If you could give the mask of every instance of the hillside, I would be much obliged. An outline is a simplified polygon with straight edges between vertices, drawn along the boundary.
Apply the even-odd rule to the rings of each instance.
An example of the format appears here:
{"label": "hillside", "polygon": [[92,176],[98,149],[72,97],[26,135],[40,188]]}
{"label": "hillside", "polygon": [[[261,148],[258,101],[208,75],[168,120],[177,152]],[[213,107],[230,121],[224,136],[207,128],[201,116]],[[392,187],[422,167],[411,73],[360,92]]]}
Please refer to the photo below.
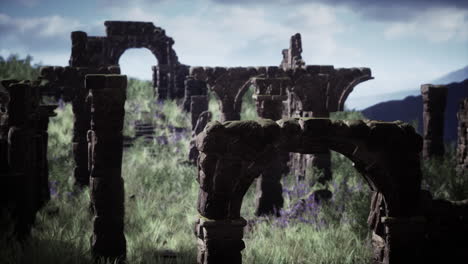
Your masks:
{"label": "hillside", "polygon": [[[376,120],[389,121],[399,120],[410,123],[416,121],[418,125],[418,132],[422,134],[422,112],[423,108],[421,95],[417,96],[409,96],[401,100],[394,100],[380,103],[365,109],[362,112],[367,118]],[[459,101],[463,98],[468,97],[468,79],[466,79],[462,82],[458,83],[452,83],[448,85],[447,107],[446,105],[444,132],[445,130],[444,140],[447,142],[454,142],[457,138],[457,127],[458,123],[456,115],[459,105]]]}

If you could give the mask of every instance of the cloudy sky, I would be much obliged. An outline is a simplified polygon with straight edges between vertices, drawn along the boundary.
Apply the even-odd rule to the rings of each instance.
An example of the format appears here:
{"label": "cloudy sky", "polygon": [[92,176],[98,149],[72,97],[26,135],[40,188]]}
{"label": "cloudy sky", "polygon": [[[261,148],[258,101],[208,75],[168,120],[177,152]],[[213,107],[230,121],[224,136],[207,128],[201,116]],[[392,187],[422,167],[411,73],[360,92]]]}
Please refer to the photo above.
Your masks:
{"label": "cloudy sky", "polygon": [[[117,0],[86,0],[72,1],[50,0],[0,0],[0,55],[6,57],[10,54],[33,55],[34,62],[46,65],[67,65],[70,54],[70,32],[76,30],[86,31],[90,35],[104,35],[105,29],[103,24],[104,20],[121,20],[150,21],[162,28],[176,41],[174,47],[181,62],[188,65],[217,66],[258,66],[279,65],[282,58],[281,49],[289,47],[289,37],[298,32],[302,34],[303,58],[307,64],[333,65],[337,67],[370,67],[375,79],[357,86],[346,103],[349,108],[361,109],[376,102],[385,94],[403,90],[414,89],[449,72],[465,67],[468,63],[468,0],[403,0],[385,1],[363,0],[236,0],[135,0],[131,1]],[[151,66],[158,63],[147,49],[132,49],[126,51],[120,60],[123,73],[144,79],[151,79]]]}

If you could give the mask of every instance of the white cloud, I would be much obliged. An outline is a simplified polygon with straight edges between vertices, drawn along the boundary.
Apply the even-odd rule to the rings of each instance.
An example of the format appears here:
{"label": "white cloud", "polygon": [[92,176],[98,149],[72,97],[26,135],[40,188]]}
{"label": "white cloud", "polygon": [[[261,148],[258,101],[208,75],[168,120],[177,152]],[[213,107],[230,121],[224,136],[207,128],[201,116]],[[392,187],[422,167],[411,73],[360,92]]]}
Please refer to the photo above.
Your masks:
{"label": "white cloud", "polygon": [[10,35],[30,37],[34,36],[37,37],[69,37],[70,32],[84,26],[77,20],[71,19],[56,15],[40,17],[20,18],[11,17],[5,14],[0,14],[0,30],[3,35]]}
{"label": "white cloud", "polygon": [[400,22],[390,23],[390,25],[384,32],[386,38],[389,39],[404,38],[412,36],[421,37],[433,42],[442,42],[454,40],[464,41],[468,40],[468,11],[466,10],[450,8],[439,8],[437,9],[430,9],[424,12],[422,12],[412,20],[407,22]]}
{"label": "white cloud", "polygon": [[[155,25],[163,27],[168,35],[174,38],[175,42],[174,48],[179,56],[180,61],[192,65],[221,65],[232,66],[279,65],[281,58],[281,50],[289,46],[289,37],[299,31],[303,39],[304,54],[310,54],[315,60],[324,61],[331,56],[339,54],[349,54],[349,49],[342,44],[338,45],[334,36],[348,29],[337,20],[336,9],[319,4],[308,4],[288,6],[284,9],[279,9],[269,6],[227,6],[201,1],[197,9],[187,13],[182,12],[177,15],[166,15],[161,9],[155,8],[156,12],[151,9],[144,9],[140,7],[126,7],[124,12],[122,7],[113,8],[113,19],[120,19],[147,21],[153,21]],[[359,56],[360,52],[355,49],[351,53]]]}

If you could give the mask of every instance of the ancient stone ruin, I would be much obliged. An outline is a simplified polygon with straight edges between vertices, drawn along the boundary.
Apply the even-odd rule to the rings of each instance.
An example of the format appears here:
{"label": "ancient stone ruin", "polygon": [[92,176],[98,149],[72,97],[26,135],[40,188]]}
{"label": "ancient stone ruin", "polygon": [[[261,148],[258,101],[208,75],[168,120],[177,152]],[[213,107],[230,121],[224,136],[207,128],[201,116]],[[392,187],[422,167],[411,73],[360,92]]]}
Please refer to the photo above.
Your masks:
{"label": "ancient stone ruin", "polygon": [[[121,172],[123,145],[122,134],[127,81],[117,65],[120,57],[127,48],[148,48],[158,60],[158,65],[154,66],[153,85],[159,99],[184,99],[182,107],[191,114],[193,138],[189,159],[197,163],[200,188],[197,208],[200,215],[195,228],[198,245],[198,264],[241,263],[245,220],[240,214],[243,197],[250,186],[257,179],[256,215],[277,215],[283,204],[281,177],[290,169],[300,178],[304,178],[308,169],[315,167],[325,172],[318,182],[325,182],[331,178],[330,151],[336,151],[349,158],[367,182],[373,193],[368,223],[372,231],[373,263],[385,264],[414,263],[461,263],[468,258],[468,243],[464,235],[468,232],[468,201],[450,201],[434,199],[430,193],[421,189],[420,153],[423,148],[424,157],[443,155],[442,130],[446,88],[423,85],[425,128],[424,141],[410,125],[400,122],[354,121],[330,121],[330,112],[343,111],[346,99],[357,84],[372,79],[370,68],[341,69],[326,65],[306,65],[301,56],[302,48],[301,37],[298,33],[291,38],[289,49],[285,49],[280,67],[191,67],[179,63],[172,46],[174,42],[162,29],[146,22],[106,21],[106,37],[97,37],[78,31],[72,33],[72,53],[69,67],[43,67],[38,80],[33,82],[2,81],[7,90],[0,93],[0,175],[2,179],[1,206],[10,208],[16,221],[15,234],[21,239],[27,237],[37,211],[50,199],[47,160],[47,124],[56,106],[42,104],[41,95],[54,96],[72,104],[74,116],[73,144],[75,186],[90,185],[93,232],[91,239],[92,257],[124,262],[126,257],[126,240],[124,234],[124,188]],[[459,175],[466,176],[468,165],[468,113],[468,99],[460,104],[457,167]],[[250,85],[255,87],[254,97],[260,121],[239,121],[243,97]],[[209,123],[213,115],[208,110],[208,91],[213,92],[220,106],[222,120]],[[286,165],[291,152],[291,169]]]}
{"label": "ancient stone ruin", "polygon": [[43,104],[41,100],[41,85],[37,82],[10,80],[3,80],[2,85],[7,91],[0,91],[0,176],[3,188],[0,192],[0,207],[8,210],[13,221],[13,235],[22,240],[29,236],[31,228],[35,221],[36,212],[44,206],[50,199],[50,194],[48,174],[47,153],[48,135],[47,131],[49,118],[55,116],[54,109],[58,106]]}
{"label": "ancient stone ruin", "polygon": [[159,64],[153,67],[153,85],[155,92],[159,99],[171,98],[169,99],[183,98],[185,78],[188,74],[189,67],[178,62],[178,58],[173,48],[174,40],[166,35],[165,30],[149,22],[109,21],[105,21],[106,33],[106,37],[98,36],[88,36],[85,32],[79,31],[74,31],[71,35],[72,45],[71,56],[68,64],[73,67],[102,67],[117,66],[121,55],[129,48],[146,48],[152,52]]}
{"label": "ancient stone ruin", "polygon": [[460,177],[468,177],[468,98],[466,98],[460,102],[460,106],[459,111],[457,114],[458,122],[458,126],[457,159],[457,172]]}
{"label": "ancient stone ruin", "polygon": [[[256,209],[255,213],[257,216],[266,215],[274,215],[279,216],[280,210],[283,206],[283,202],[281,178],[288,170],[284,153],[278,153],[265,168],[261,173],[257,181],[256,196]],[[258,77],[253,79],[253,83],[255,90],[253,97],[256,101],[256,109],[259,117],[265,119],[278,120],[282,118],[283,106],[283,101],[287,100],[287,88],[290,83],[290,79],[286,78],[266,78]]]}
{"label": "ancient stone ruin", "polygon": [[[291,37],[289,49],[283,50],[283,60],[280,65],[283,71],[285,71],[291,80],[291,84],[290,95],[287,103],[288,108],[284,110],[289,117],[315,117],[328,118],[331,112],[343,111],[345,102],[347,98],[357,84],[373,79],[370,68],[340,68],[336,69],[332,66],[324,65],[306,65],[301,56],[302,51],[301,34],[296,34]],[[295,154],[291,155],[291,169],[297,176],[300,181],[305,178],[311,168],[316,168],[324,174],[317,180],[322,183],[331,179],[332,175],[331,168],[331,153],[327,151],[323,153],[311,155]]]}
{"label": "ancient stone ruin", "polygon": [[89,74],[119,74],[121,68],[114,66],[108,67],[91,68],[85,67],[42,67],[40,73],[39,80],[49,95],[53,95],[61,98],[67,102],[71,101],[74,117],[73,130],[72,145],[75,168],[73,173],[74,179],[74,184],[79,187],[88,186],[89,184],[88,155],[88,151],[86,134],[90,128],[90,121],[89,102],[87,102],[88,91],[85,87],[85,76]]}
{"label": "ancient stone ruin", "polygon": [[318,118],[295,118],[276,121],[265,119],[258,121],[231,121],[220,123],[216,121],[208,124],[204,131],[197,136],[197,146],[201,153],[198,162],[198,181],[200,185],[199,196],[197,205],[200,216],[196,224],[195,231],[198,242],[198,264],[219,263],[237,264],[242,263],[241,251],[246,247],[243,241],[243,228],[247,222],[240,214],[243,197],[252,183],[277,156],[281,151],[294,152],[305,154],[322,153],[331,149],[344,155],[354,162],[355,167],[367,181],[373,195],[368,223],[372,231],[372,243],[374,250],[373,263],[385,264],[408,263],[441,263],[445,261],[456,264],[468,257],[467,247],[468,243],[463,235],[468,229],[468,201],[454,202],[442,200],[434,200],[427,191],[421,191],[421,173],[419,156],[422,148],[422,139],[409,124],[398,122],[356,121],[347,122]]}
{"label": "ancient stone ruin", "polygon": [[90,129],[87,134],[90,178],[90,193],[92,209],[94,214],[93,223],[93,234],[91,238],[91,250],[94,258],[102,258],[123,261],[126,255],[126,240],[124,234],[124,185],[121,173],[123,146],[123,137],[122,132],[125,112],[124,105],[126,98],[127,79],[125,75],[87,75],[85,81],[86,88],[90,90],[89,103],[91,116]]}
{"label": "ancient stone ruin", "polygon": [[445,86],[425,84],[421,86],[421,92],[423,100],[423,129],[424,133],[423,158],[428,159],[434,157],[441,157],[445,154],[443,137],[444,133],[444,115],[448,90]]}

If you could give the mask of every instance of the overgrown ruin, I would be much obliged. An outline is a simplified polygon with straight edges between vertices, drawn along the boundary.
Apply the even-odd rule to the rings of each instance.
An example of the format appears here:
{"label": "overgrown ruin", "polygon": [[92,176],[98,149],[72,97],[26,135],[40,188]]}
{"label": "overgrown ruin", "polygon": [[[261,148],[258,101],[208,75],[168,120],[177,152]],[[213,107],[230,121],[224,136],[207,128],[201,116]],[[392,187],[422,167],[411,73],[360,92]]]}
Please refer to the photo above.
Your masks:
{"label": "overgrown ruin", "polygon": [[[119,58],[126,49],[145,47],[155,55],[159,64],[153,67],[153,86],[158,99],[184,99],[180,107],[190,112],[193,135],[190,159],[197,164],[200,188],[197,208],[200,215],[195,228],[198,245],[198,264],[242,263],[243,231],[246,221],[240,214],[243,197],[250,186],[257,180],[256,215],[277,215],[283,204],[281,177],[290,171],[300,179],[307,177],[306,171],[314,166],[325,173],[317,180],[324,183],[331,178],[330,150],[336,151],[349,158],[368,184],[373,194],[368,223],[372,231],[373,263],[380,264],[459,262],[468,258],[468,243],[464,236],[468,230],[468,202],[433,199],[430,193],[421,189],[420,153],[423,148],[424,157],[443,154],[441,127],[443,89],[437,88],[441,95],[432,98],[432,86],[422,87],[426,117],[424,141],[410,125],[401,122],[355,121],[330,121],[330,112],[343,111],[346,99],[357,84],[373,78],[369,68],[341,69],[326,65],[306,65],[301,56],[302,46],[300,34],[295,34],[290,41],[290,48],[283,50],[283,60],[280,66],[250,67],[191,67],[180,63],[172,46],[174,42],[162,29],[146,22],[105,21],[106,37],[89,36],[81,31],[72,32],[72,49],[69,67],[44,67],[38,80],[32,82],[8,80],[1,83],[8,90],[0,95],[0,173],[3,184],[1,206],[10,208],[16,221],[15,232],[20,239],[27,237],[37,211],[50,199],[47,162],[47,124],[56,106],[41,103],[41,95],[54,96],[72,104],[74,116],[72,148],[75,162],[74,183],[81,188],[90,185],[93,220],[93,234],[91,240],[91,252],[95,259],[102,258],[125,260],[126,242],[124,234],[124,192],[121,172],[123,145],[122,133],[127,83],[126,76],[120,75]],[[468,166],[467,144],[468,100],[464,100],[459,111],[458,172],[465,176]],[[254,86],[258,121],[239,121],[243,97],[249,86]],[[208,110],[209,91],[218,99],[222,120],[208,123],[213,115]],[[287,162],[289,153],[291,158],[288,169]]]}
{"label": "overgrown ruin", "polygon": [[452,202],[441,200],[434,200],[421,190],[420,154],[422,147],[422,139],[409,124],[399,122],[355,121],[347,122],[318,118],[294,118],[294,119],[246,121],[211,122],[197,138],[197,147],[201,151],[198,166],[198,181],[200,185],[198,204],[198,211],[201,215],[196,225],[195,231],[198,242],[198,264],[221,263],[237,264],[242,263],[241,252],[245,245],[242,239],[246,221],[240,214],[243,198],[249,187],[271,161],[276,159],[281,151],[293,152],[305,154],[321,153],[331,149],[342,154],[354,162],[355,167],[365,179],[373,193],[371,208],[368,223],[372,231],[372,243],[374,251],[373,263],[439,263],[445,260],[455,261],[465,259],[468,255],[465,249],[468,244],[461,234],[468,230],[467,210],[468,201]]}
{"label": "overgrown ruin", "polygon": [[15,220],[14,235],[21,240],[25,239],[30,233],[31,226],[34,224],[36,212],[44,206],[50,199],[50,192],[48,178],[48,168],[47,153],[48,135],[47,131],[49,118],[56,115],[54,111],[57,105],[46,105],[41,103],[40,94],[40,87],[37,82],[33,83],[27,81],[5,80],[1,84],[7,89],[7,93],[0,93],[0,175],[3,187],[0,196],[1,207],[10,210],[10,217]]}

